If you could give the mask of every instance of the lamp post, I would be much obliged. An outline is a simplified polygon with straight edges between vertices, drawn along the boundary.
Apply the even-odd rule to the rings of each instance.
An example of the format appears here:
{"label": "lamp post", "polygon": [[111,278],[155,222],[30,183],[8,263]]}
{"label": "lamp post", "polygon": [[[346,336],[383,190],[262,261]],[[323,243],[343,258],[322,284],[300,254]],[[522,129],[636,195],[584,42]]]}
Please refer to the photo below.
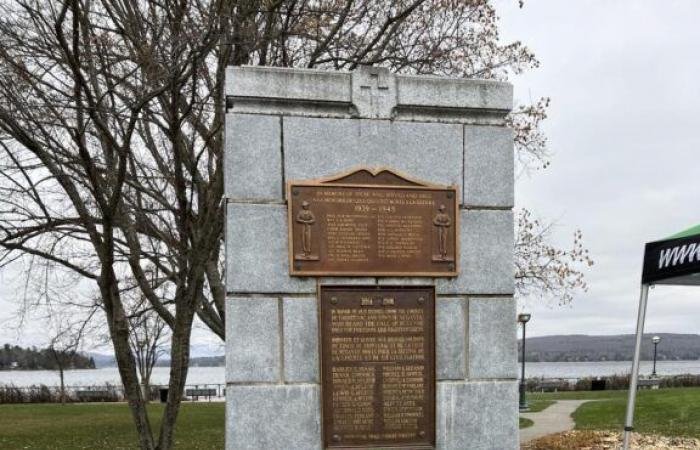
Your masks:
{"label": "lamp post", "polygon": [[654,336],[652,339],[654,346],[653,369],[651,376],[654,378],[657,376],[656,371],[657,351],[657,347],[660,341],[661,341],[661,337],[659,336]]}
{"label": "lamp post", "polygon": [[519,404],[519,408],[521,411],[529,409],[526,399],[526,389],[525,366],[525,349],[526,327],[526,323],[531,319],[531,314],[528,313],[518,314],[518,322],[522,324],[522,358],[521,356],[522,366],[520,387]]}

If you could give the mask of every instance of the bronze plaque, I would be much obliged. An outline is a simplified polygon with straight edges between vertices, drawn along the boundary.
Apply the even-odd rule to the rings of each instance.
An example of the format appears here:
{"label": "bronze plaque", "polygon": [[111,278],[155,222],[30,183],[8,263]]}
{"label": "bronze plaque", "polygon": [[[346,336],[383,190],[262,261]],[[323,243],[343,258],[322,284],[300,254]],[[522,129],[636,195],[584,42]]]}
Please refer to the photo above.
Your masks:
{"label": "bronze plaque", "polygon": [[456,187],[433,185],[413,180],[387,169],[373,170],[362,168],[346,174],[326,179],[309,181],[289,181],[288,186],[289,244],[290,274],[296,276],[456,276],[458,272],[458,199]]}
{"label": "bronze plaque", "polygon": [[320,286],[323,419],[324,440],[326,448],[390,448],[433,449],[435,444],[435,318],[434,287]]}

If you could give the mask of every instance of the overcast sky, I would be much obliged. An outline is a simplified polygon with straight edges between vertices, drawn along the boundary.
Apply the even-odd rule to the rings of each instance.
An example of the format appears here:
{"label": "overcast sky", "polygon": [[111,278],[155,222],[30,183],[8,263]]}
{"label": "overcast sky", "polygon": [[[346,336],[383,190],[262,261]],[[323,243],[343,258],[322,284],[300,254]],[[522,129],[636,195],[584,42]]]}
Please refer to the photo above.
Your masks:
{"label": "overcast sky", "polygon": [[[665,1],[637,0],[595,1],[527,0],[524,9],[518,9],[516,0],[497,0],[503,40],[520,39],[535,51],[542,63],[540,68],[514,79],[516,102],[525,103],[544,95],[553,98],[545,128],[553,157],[550,169],[517,179],[517,205],[530,207],[542,217],[557,221],[554,239],[567,244],[578,227],[597,264],[588,272],[589,292],[577,296],[570,307],[559,307],[532,301],[521,307],[534,313],[528,335],[569,334],[613,334],[634,332],[643,247],[645,241],[660,239],[700,221],[700,160],[699,87],[700,3],[693,1]],[[659,287],[651,292],[646,329],[651,332],[700,332],[700,289]],[[19,286],[9,284],[12,275],[0,273],[0,342],[17,342],[17,334],[8,326]],[[41,327],[26,327],[21,342],[42,345],[45,338]],[[199,330],[198,342],[221,342]]]}
{"label": "overcast sky", "polygon": [[[551,168],[517,180],[515,202],[557,222],[556,237],[562,242],[569,241],[574,230],[580,228],[597,264],[588,272],[589,292],[576,297],[571,307],[549,307],[533,301],[524,306],[534,314],[527,335],[568,334],[613,334],[634,332],[644,242],[664,238],[700,221],[700,128],[699,123],[700,79],[700,4],[696,1],[657,1],[645,0],[588,1],[526,0],[524,9],[518,9],[516,0],[496,2],[502,21],[502,38],[521,40],[534,50],[542,63],[539,69],[513,79],[516,101],[523,104],[544,95],[553,100],[545,126],[553,156]],[[700,333],[700,289],[659,287],[651,291],[646,331]]]}

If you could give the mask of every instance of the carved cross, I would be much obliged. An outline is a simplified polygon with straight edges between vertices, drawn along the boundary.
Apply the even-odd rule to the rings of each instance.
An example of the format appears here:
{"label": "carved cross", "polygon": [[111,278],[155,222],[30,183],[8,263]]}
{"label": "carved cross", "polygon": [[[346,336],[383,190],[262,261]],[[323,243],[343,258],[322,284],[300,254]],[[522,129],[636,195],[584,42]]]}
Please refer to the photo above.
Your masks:
{"label": "carved cross", "polygon": [[389,87],[378,71],[370,74],[369,79],[369,83],[360,86],[362,92],[366,95],[368,94],[370,98],[370,104],[373,116],[379,116],[380,105],[382,101],[382,97],[389,95]]}

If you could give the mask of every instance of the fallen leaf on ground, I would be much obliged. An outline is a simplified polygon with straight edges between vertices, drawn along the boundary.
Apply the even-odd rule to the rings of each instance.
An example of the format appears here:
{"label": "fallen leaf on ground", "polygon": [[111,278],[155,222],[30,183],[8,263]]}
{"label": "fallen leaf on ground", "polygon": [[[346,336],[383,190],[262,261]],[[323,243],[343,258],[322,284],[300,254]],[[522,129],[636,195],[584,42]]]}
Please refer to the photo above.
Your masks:
{"label": "fallen leaf on ground", "polygon": [[[621,432],[603,431],[571,431],[543,437],[522,445],[521,450],[619,450],[622,445],[623,436]],[[686,437],[672,437],[633,433],[631,442],[630,450],[700,450],[700,440]]]}

